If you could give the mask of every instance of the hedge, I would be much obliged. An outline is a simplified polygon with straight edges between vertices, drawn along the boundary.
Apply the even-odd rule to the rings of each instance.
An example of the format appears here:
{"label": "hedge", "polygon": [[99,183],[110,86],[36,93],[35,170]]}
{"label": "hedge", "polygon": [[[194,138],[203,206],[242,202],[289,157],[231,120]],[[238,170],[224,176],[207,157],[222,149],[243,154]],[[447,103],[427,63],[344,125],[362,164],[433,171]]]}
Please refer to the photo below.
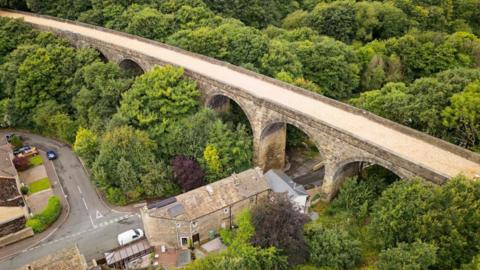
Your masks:
{"label": "hedge", "polygon": [[58,196],[53,196],[49,198],[47,205],[42,212],[33,216],[32,218],[28,219],[26,225],[32,228],[35,233],[39,233],[45,231],[51,224],[55,222],[61,213],[62,207],[60,200]]}

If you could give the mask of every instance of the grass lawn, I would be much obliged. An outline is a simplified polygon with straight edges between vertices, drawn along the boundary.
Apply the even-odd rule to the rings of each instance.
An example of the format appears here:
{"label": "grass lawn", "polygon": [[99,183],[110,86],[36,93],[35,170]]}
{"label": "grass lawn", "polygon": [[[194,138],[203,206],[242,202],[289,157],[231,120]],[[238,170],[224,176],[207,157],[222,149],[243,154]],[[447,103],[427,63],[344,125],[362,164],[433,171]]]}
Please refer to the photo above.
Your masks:
{"label": "grass lawn", "polygon": [[43,164],[43,160],[41,156],[39,155],[34,156],[30,157],[29,162],[30,165],[33,166],[37,166]]}
{"label": "grass lawn", "polygon": [[41,179],[30,184],[29,187],[30,194],[33,194],[40,191],[47,189],[51,187],[50,181],[48,177]]}

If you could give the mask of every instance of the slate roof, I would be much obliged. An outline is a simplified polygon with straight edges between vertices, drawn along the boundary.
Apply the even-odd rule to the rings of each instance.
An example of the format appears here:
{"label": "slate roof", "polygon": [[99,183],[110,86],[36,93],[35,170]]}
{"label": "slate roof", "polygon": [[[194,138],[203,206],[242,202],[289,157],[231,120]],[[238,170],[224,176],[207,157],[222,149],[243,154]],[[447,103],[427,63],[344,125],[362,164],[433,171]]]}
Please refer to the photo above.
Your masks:
{"label": "slate roof", "polygon": [[269,190],[269,187],[260,168],[254,168],[231,176],[210,184],[176,196],[176,200],[169,200],[173,203],[156,208],[147,209],[149,216],[171,219],[184,220],[189,221],[221,209],[259,193]]}
{"label": "slate roof", "polygon": [[266,180],[273,192],[279,193],[288,192],[289,195],[298,196],[303,196],[308,195],[306,191],[302,185],[296,183],[288,176],[280,170],[269,170],[265,175]]}
{"label": "slate roof", "polygon": [[51,254],[41,258],[33,262],[18,269],[19,270],[24,270],[29,269],[28,266],[29,266],[34,270],[87,270],[87,265],[85,259],[80,253],[77,247],[73,247],[71,248],[67,248],[60,251],[55,252]]}

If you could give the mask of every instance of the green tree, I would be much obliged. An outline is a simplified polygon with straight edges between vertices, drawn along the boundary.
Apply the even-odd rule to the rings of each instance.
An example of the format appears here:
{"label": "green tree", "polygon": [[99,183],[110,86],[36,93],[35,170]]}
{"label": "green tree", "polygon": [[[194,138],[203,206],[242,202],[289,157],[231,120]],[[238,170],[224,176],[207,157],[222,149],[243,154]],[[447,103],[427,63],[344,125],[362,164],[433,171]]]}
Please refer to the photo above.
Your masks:
{"label": "green tree", "polygon": [[223,168],[221,163],[217,148],[213,145],[212,144],[208,144],[205,148],[204,152],[203,153],[203,160],[205,161],[206,165],[206,178],[208,182],[212,182],[221,178]]}
{"label": "green tree", "polygon": [[85,161],[87,165],[91,166],[95,160],[95,159],[98,154],[99,142],[96,134],[90,130],[83,128],[79,128],[77,132],[73,148],[76,153]]}
{"label": "green tree", "polygon": [[162,41],[175,31],[174,16],[170,14],[163,14],[157,10],[148,6],[143,6],[135,4],[129,7],[122,15],[122,19],[127,23],[125,31],[132,34],[142,36],[151,39]]}
{"label": "green tree", "polygon": [[155,155],[156,145],[148,136],[145,132],[137,130],[128,126],[122,126],[106,132],[102,138],[98,155],[92,167],[93,178],[98,185],[106,190],[111,187],[115,189],[119,189],[131,199],[137,199],[139,195],[145,192],[144,188],[142,184],[141,177],[148,173],[149,164],[155,163]]}
{"label": "green tree", "polygon": [[443,124],[455,131],[457,143],[463,146],[480,150],[479,143],[480,145],[480,82],[475,82],[467,86],[464,91],[453,95],[450,99],[451,105],[443,110],[442,114],[443,118]]}
{"label": "green tree", "polygon": [[355,16],[356,16],[354,2],[348,1],[335,1],[331,3],[319,3],[310,14],[309,19],[309,25],[313,28],[317,30],[320,34],[329,36],[344,42],[350,42],[354,39],[357,28]]}
{"label": "green tree", "polygon": [[230,175],[234,173],[243,171],[251,167],[253,155],[252,138],[248,134],[245,127],[243,125],[239,125],[233,130],[219,120],[214,123],[209,135],[208,144],[214,146],[217,150],[218,155],[220,159],[221,168],[223,168],[222,174],[218,175],[219,179]]}
{"label": "green tree", "polygon": [[399,269],[408,270],[428,270],[435,264],[437,259],[436,254],[437,247],[431,244],[419,242],[415,242],[411,244],[399,243],[397,247],[384,250],[380,253],[377,267],[380,270],[395,270]]}
{"label": "green tree", "polygon": [[331,267],[335,269],[351,269],[358,263],[361,258],[360,242],[352,238],[348,233],[342,229],[333,229],[327,228],[322,225],[317,223],[314,223],[306,227],[305,234],[307,245],[309,249],[310,261],[318,267]]}
{"label": "green tree", "polygon": [[103,131],[107,123],[116,112],[120,102],[121,96],[130,86],[131,82],[119,67],[120,66],[110,63],[103,63],[96,61],[79,69],[75,75],[74,88],[78,90],[72,101],[80,125],[90,128],[95,131]]}
{"label": "green tree", "polygon": [[419,181],[400,181],[395,183],[389,188],[383,192],[381,197],[377,200],[373,206],[371,218],[371,227],[375,235],[379,237],[382,242],[384,247],[394,247],[397,243],[402,242],[411,243],[418,239],[419,227],[421,223],[418,218],[427,214],[430,206],[430,202],[434,194],[432,188],[425,185]]}
{"label": "green tree", "polygon": [[359,85],[359,74],[360,72],[356,52],[350,47],[342,43],[329,38],[323,38],[321,41],[313,43],[309,41],[302,42],[297,44],[297,55],[302,61],[304,78],[313,82],[319,85],[323,91],[325,95],[338,99],[348,98]]}
{"label": "green tree", "polygon": [[137,78],[131,88],[123,94],[119,110],[120,115],[126,119],[128,123],[138,128],[147,130],[150,135],[156,138],[163,134],[171,122],[184,117],[195,112],[198,108],[199,104],[198,99],[200,94],[194,81],[185,78],[183,69],[170,66],[164,67],[157,67]]}

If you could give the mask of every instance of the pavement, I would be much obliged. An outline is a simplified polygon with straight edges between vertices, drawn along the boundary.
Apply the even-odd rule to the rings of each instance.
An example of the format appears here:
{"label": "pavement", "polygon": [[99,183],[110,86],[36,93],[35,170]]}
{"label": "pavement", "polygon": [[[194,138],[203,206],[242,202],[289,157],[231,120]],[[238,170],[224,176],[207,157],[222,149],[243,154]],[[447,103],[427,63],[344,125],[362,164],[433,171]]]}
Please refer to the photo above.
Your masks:
{"label": "pavement", "polygon": [[[120,212],[113,209],[103,202],[89,179],[88,174],[78,158],[66,144],[41,136],[14,131],[26,139],[26,143],[36,146],[42,150],[55,150],[58,154],[58,159],[52,162],[45,159],[47,174],[53,169],[58,176],[58,181],[53,181],[53,187],[62,189],[69,206],[67,217],[64,210],[61,216],[49,231],[0,249],[0,270],[9,270],[16,269],[32,261],[61,249],[77,244],[81,252],[89,261],[94,258],[101,258],[103,252],[117,247],[116,236],[122,232],[134,228],[144,228],[139,214],[133,211],[128,212]],[[4,136],[5,132],[0,132],[0,136]],[[125,208],[133,210],[134,208]]]}
{"label": "pavement", "polygon": [[428,142],[402,132],[373,120],[361,114],[354,113],[307,95],[289,89],[246,73],[188,54],[141,40],[118,34],[71,23],[14,12],[6,11],[0,11],[0,16],[6,16],[16,18],[23,18],[26,22],[48,28],[75,34],[94,39],[109,46],[115,46],[183,68],[214,80],[236,88],[257,98],[293,111],[308,119],[314,120],[341,131],[369,144],[374,145],[397,156],[448,177],[453,177],[459,174],[463,174],[470,177],[474,177],[480,173],[480,164]]}

